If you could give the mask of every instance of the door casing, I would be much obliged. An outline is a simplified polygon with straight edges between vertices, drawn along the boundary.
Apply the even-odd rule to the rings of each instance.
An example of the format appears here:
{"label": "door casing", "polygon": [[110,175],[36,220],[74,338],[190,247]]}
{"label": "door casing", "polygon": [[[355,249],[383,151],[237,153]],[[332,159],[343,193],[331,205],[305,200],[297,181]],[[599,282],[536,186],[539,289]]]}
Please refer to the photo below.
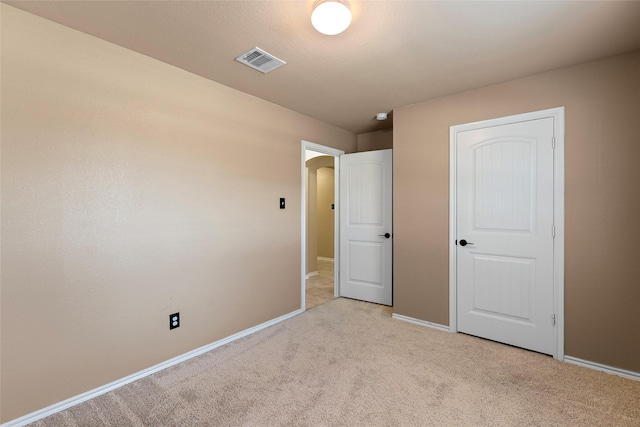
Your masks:
{"label": "door casing", "polygon": [[307,196],[306,179],[306,151],[310,150],[322,153],[334,157],[334,258],[334,295],[339,297],[339,219],[339,198],[340,194],[339,177],[339,170],[340,156],[345,153],[344,151],[302,140],[301,145],[301,229],[301,309],[306,311],[306,230],[307,224],[306,219],[307,209],[306,200]]}
{"label": "door casing", "polygon": [[555,347],[553,355],[555,359],[564,360],[564,198],[564,107],[549,109],[465,124],[450,126],[450,179],[449,240],[449,287],[450,291],[449,324],[449,331],[457,334],[457,252],[455,242],[457,238],[456,222],[457,201],[457,136],[458,132],[484,128],[537,119],[552,117],[554,122],[554,139],[555,143],[553,172],[554,176],[554,223],[555,229],[553,266],[554,294],[554,309],[556,325],[555,330]]}

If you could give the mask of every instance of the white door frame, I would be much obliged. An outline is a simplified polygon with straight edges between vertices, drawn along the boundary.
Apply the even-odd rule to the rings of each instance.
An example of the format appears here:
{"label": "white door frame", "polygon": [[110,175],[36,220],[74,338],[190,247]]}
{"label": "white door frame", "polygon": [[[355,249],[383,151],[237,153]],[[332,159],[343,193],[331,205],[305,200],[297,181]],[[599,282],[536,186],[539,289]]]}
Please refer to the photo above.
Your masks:
{"label": "white door frame", "polygon": [[450,179],[449,240],[449,286],[450,290],[449,299],[450,303],[449,312],[449,330],[452,334],[457,332],[457,252],[455,242],[457,235],[456,225],[457,221],[456,215],[457,209],[456,203],[457,191],[456,175],[457,171],[457,133],[466,131],[518,122],[534,120],[551,117],[554,119],[554,140],[555,144],[554,157],[554,225],[555,229],[553,266],[554,286],[554,309],[556,325],[555,330],[555,347],[553,355],[555,359],[564,360],[564,198],[564,107],[555,108],[472,123],[450,126]]}
{"label": "white door frame", "polygon": [[307,205],[306,200],[307,196],[306,173],[306,151],[310,150],[322,153],[334,157],[334,295],[339,296],[339,224],[339,186],[339,160],[341,155],[345,154],[344,151],[302,140],[301,145],[301,176],[302,186],[301,209],[301,310],[306,311],[306,229],[307,225],[306,223]]}

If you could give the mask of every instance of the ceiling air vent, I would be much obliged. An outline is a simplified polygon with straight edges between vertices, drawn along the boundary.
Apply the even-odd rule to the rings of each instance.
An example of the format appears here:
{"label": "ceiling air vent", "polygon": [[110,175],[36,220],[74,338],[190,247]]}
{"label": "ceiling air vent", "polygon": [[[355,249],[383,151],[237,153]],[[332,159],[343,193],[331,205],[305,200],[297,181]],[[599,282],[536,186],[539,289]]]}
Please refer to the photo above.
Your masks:
{"label": "ceiling air vent", "polygon": [[236,60],[263,73],[269,72],[281,66],[286,64],[285,62],[257,47],[252,49],[236,58]]}

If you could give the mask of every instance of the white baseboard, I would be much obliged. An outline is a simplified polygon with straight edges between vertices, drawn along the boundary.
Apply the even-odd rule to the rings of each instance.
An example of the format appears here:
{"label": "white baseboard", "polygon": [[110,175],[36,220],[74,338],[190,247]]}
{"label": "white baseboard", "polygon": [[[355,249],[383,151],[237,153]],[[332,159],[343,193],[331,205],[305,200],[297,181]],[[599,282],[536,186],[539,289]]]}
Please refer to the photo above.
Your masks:
{"label": "white baseboard", "polygon": [[329,261],[334,262],[334,258],[322,257],[318,256],[317,259],[323,261]]}
{"label": "white baseboard", "polygon": [[230,336],[186,353],[118,380],[73,397],[0,425],[0,427],[21,427],[71,407],[109,392],[132,382],[138,380],[165,369],[188,360],[231,342],[249,335],[288,319],[304,312],[303,308],[263,323]]}
{"label": "white baseboard", "polygon": [[315,272],[311,272],[307,274],[306,274],[305,278],[308,279],[311,277],[315,276],[319,274],[318,271],[313,271]]}
{"label": "white baseboard", "polygon": [[[634,380],[640,381],[640,373],[609,366],[585,360],[570,356],[565,356],[564,361],[568,363],[596,370],[611,374],[616,375]],[[392,318],[423,326],[429,327],[435,329],[446,332],[450,332],[449,327],[442,325],[405,316],[393,313]]]}
{"label": "white baseboard", "polygon": [[392,318],[419,325],[424,326],[438,330],[446,332],[450,332],[449,328],[450,327],[430,322],[401,315],[393,313]]}
{"label": "white baseboard", "polygon": [[640,373],[626,370],[601,364],[569,356],[565,356],[564,361],[568,363],[592,369],[616,375],[635,380],[640,381]]}

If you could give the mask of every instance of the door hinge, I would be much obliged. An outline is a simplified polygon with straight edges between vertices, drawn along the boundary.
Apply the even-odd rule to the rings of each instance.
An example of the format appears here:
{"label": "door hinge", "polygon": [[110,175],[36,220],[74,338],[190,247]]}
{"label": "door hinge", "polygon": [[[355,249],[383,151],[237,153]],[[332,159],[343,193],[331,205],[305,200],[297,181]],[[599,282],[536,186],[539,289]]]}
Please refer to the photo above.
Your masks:
{"label": "door hinge", "polygon": [[556,141],[555,136],[552,136],[552,149],[555,149],[556,147]]}
{"label": "door hinge", "polygon": [[552,314],[552,326],[555,326],[556,324],[556,315],[554,314]]}
{"label": "door hinge", "polygon": [[554,237],[555,239],[556,231],[555,225],[552,225],[552,237]]}

